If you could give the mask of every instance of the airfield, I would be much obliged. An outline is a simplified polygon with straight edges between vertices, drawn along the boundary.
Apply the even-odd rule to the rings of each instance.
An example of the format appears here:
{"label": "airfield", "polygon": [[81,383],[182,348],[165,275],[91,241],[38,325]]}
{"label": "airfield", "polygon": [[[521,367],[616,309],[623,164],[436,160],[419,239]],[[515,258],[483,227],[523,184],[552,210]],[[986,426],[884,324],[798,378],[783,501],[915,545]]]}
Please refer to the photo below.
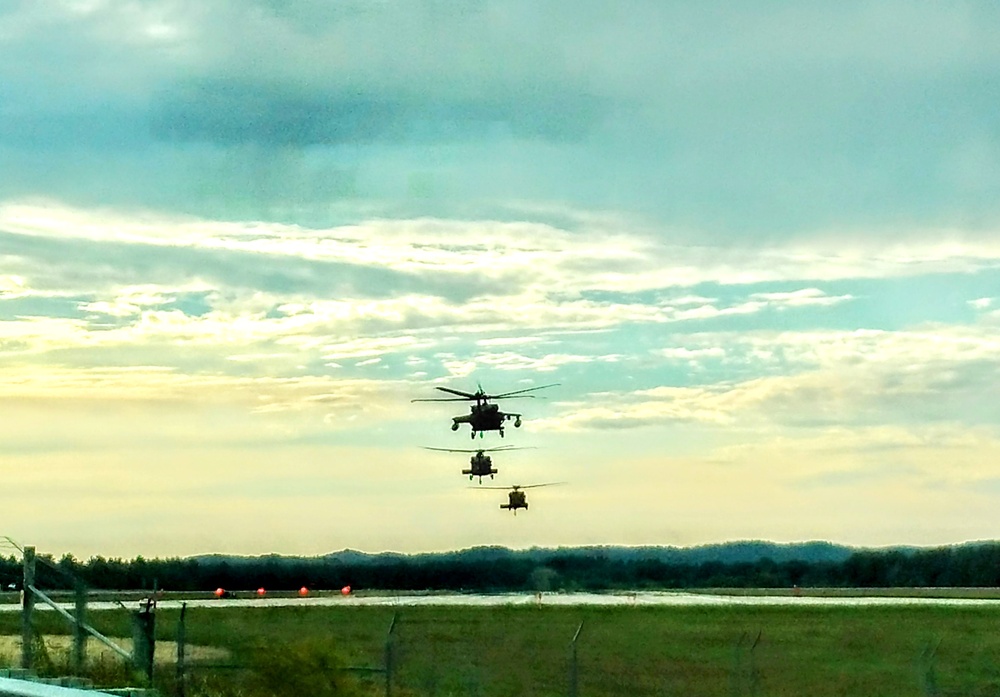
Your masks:
{"label": "airfield", "polygon": [[[721,607],[729,606],[803,607],[926,606],[949,607],[1000,606],[1000,589],[969,588],[867,589],[738,589],[707,592],[655,591],[595,593],[589,592],[545,593],[444,593],[422,592],[395,594],[381,592],[342,594],[338,591],[317,591],[306,597],[286,591],[260,597],[252,591],[237,592],[230,598],[204,597],[209,594],[165,593],[157,601],[158,610],[177,610],[182,607],[203,608],[360,607],[520,607],[538,606],[571,607]],[[131,593],[114,600],[89,601],[88,609],[95,611],[113,611],[137,602],[139,594]],[[0,603],[0,612],[20,612],[20,605],[13,596]],[[57,603],[66,610],[72,610],[74,606],[71,600]],[[36,609],[43,611],[51,609],[40,603]]]}
{"label": "airfield", "polygon": [[[174,678],[179,607],[186,604],[187,695],[386,694],[386,675],[390,676],[393,695],[624,695],[812,695],[816,697],[876,694],[891,697],[952,694],[995,695],[1000,685],[996,656],[1000,655],[1000,589],[954,589],[879,590],[865,595],[793,595],[792,588],[780,595],[742,591],[696,592],[456,594],[452,593],[362,593],[345,597],[331,591],[310,596],[219,599],[184,594],[159,600],[157,611],[157,672],[153,677],[162,694],[179,694]],[[127,639],[137,595],[88,603],[88,617],[105,636]],[[319,679],[336,664],[350,689],[330,693],[297,687],[285,693],[260,689],[261,675],[279,672],[288,679]],[[53,660],[64,660],[70,628],[55,612],[38,607],[37,626]],[[21,624],[16,601],[0,605],[0,634],[17,635]],[[105,655],[103,671],[121,661]],[[14,657],[16,638],[5,649]],[[821,592],[850,594],[851,588]],[[103,650],[93,641],[88,651]]]}

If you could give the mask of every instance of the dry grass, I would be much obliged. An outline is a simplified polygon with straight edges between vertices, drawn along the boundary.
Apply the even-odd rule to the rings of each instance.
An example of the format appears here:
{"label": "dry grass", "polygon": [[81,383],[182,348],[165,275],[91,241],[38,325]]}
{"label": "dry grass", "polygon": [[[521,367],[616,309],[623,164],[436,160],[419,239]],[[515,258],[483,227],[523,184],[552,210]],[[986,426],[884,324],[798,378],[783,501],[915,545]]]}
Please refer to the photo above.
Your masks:
{"label": "dry grass", "polygon": [[[224,661],[230,658],[230,650],[220,647],[187,645],[185,647],[185,658],[189,661]],[[48,653],[52,655],[70,655],[73,649],[73,637],[61,635],[45,635],[42,640]],[[87,661],[121,660],[118,654],[97,640],[90,637],[87,642]],[[177,657],[177,643],[172,641],[157,641],[154,656],[155,662],[162,665],[175,664]],[[21,636],[0,635],[0,655],[13,656],[21,655]],[[132,639],[109,637],[116,644],[126,651],[132,652]]]}

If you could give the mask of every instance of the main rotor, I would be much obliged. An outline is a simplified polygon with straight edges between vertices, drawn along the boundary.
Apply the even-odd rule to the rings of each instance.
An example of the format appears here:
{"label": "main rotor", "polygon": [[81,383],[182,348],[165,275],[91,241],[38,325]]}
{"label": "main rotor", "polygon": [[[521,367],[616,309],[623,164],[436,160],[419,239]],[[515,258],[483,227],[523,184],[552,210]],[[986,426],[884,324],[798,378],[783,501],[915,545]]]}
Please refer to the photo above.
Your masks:
{"label": "main rotor", "polygon": [[544,483],[523,485],[495,486],[469,487],[481,490],[491,489],[496,490],[500,490],[517,491],[525,489],[552,486],[564,485],[567,482],[550,482]]}
{"label": "main rotor", "polygon": [[432,451],[458,453],[482,453],[529,449],[535,449],[534,446],[522,446],[506,445],[490,448],[463,449],[447,448],[442,448],[426,446],[421,446],[423,449]]}
{"label": "main rotor", "polygon": [[474,401],[479,405],[484,404],[491,400],[514,398],[532,398],[536,396],[528,393],[557,386],[558,382],[545,385],[496,394],[487,394],[480,385],[475,393],[439,386],[434,389],[457,396],[445,398],[420,398],[411,400],[411,402],[441,402],[464,401]]}

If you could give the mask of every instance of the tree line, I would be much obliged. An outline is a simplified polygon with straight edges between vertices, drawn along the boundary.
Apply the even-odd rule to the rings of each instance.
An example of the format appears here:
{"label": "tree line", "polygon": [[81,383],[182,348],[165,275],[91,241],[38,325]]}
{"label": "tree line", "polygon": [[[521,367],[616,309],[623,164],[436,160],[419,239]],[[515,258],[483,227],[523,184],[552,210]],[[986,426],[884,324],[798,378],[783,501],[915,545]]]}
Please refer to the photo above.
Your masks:
{"label": "tree line", "polygon": [[[59,559],[39,554],[35,581],[40,588],[69,589],[79,580],[91,589],[209,591],[220,587],[229,590],[248,590],[263,587],[269,590],[334,589],[347,585],[357,589],[474,591],[478,592],[671,589],[724,587],[747,588],[834,587],[1000,587],[1000,543],[979,543],[967,545],[926,549],[857,550],[839,561],[797,559],[777,561],[767,555],[751,561],[702,560],[694,563],[665,560],[652,553],[617,554],[575,549],[513,551],[497,549],[427,555],[382,555],[365,558],[314,557],[206,557],[127,560],[97,556],[82,562],[67,554]],[[7,591],[20,590],[23,565],[19,557],[0,557],[0,582]]]}

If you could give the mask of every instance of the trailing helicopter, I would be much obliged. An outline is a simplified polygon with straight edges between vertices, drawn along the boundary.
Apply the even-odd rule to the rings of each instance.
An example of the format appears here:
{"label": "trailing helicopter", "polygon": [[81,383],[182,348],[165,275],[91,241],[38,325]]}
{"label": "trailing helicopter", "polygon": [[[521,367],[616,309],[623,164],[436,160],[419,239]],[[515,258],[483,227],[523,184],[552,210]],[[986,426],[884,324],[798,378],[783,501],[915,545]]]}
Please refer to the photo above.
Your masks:
{"label": "trailing helicopter", "polygon": [[463,469],[462,474],[468,475],[471,481],[474,477],[478,477],[481,484],[483,476],[488,476],[492,479],[498,471],[492,467],[492,458],[484,453],[489,452],[493,452],[526,449],[526,448],[515,446],[502,446],[494,448],[474,449],[453,449],[429,447],[425,446],[425,449],[442,452],[467,453],[474,453],[470,460],[470,469]]}
{"label": "trailing helicopter", "polygon": [[410,400],[414,402],[476,401],[475,405],[470,405],[470,414],[453,417],[452,430],[457,431],[463,422],[471,425],[471,437],[475,438],[478,432],[481,438],[485,431],[497,430],[503,438],[505,421],[513,419],[515,428],[520,428],[522,415],[518,413],[507,413],[500,411],[498,405],[489,403],[489,400],[509,398],[534,398],[534,396],[526,393],[555,386],[557,383],[492,395],[485,393],[480,385],[476,393],[471,393],[439,386],[434,389],[458,396],[446,398],[424,398]]}
{"label": "trailing helicopter", "polygon": [[556,485],[562,484],[565,482],[554,482],[549,483],[526,485],[514,485],[510,487],[480,487],[483,489],[501,489],[508,490],[508,503],[504,504],[500,504],[499,508],[513,511],[516,516],[517,509],[522,508],[527,510],[528,506],[524,489]]}

